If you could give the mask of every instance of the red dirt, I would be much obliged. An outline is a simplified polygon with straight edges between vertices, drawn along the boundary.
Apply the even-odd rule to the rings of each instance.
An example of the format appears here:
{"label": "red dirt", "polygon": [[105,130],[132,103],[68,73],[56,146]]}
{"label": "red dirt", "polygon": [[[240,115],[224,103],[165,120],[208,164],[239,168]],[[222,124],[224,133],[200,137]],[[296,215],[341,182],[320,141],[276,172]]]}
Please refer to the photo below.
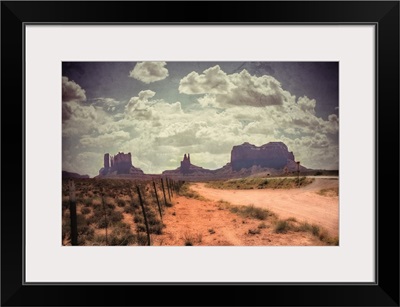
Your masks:
{"label": "red dirt", "polygon": [[[326,245],[309,232],[289,232],[282,234],[275,233],[273,220],[268,219],[264,221],[240,217],[226,209],[220,209],[220,205],[215,201],[205,201],[178,196],[174,198],[174,206],[166,210],[163,221],[166,226],[163,231],[163,235],[152,235],[152,245],[165,245],[182,246],[189,242],[193,245],[206,246],[225,246],[229,245],[242,246],[262,246],[273,245],[277,246],[320,245]],[[261,232],[258,234],[251,234],[248,230],[255,230]],[[200,184],[196,186],[202,188]],[[263,226],[266,228],[258,228]]]}
{"label": "red dirt", "polygon": [[191,188],[203,196],[213,201],[223,200],[235,205],[247,205],[252,204],[255,206],[267,209],[277,214],[281,220],[293,217],[300,222],[304,221],[312,224],[316,224],[323,228],[328,232],[330,236],[338,236],[339,216],[339,203],[338,196],[323,196],[316,193],[322,189],[338,188],[338,180],[330,179],[322,179],[318,178],[311,184],[303,188],[297,189],[279,189],[241,190],[225,190],[208,188],[202,183],[193,184]]}

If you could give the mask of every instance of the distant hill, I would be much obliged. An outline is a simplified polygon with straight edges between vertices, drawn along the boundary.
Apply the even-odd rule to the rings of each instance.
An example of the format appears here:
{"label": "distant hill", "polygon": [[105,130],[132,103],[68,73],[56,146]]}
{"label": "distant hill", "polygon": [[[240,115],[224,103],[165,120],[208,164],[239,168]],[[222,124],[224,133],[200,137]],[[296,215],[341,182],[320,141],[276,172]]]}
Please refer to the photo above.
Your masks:
{"label": "distant hill", "polygon": [[262,174],[266,176],[288,175],[297,173],[298,168],[303,173],[310,170],[296,162],[293,152],[289,152],[287,146],[282,142],[270,142],[259,147],[246,142],[241,145],[233,146],[231,153],[231,161],[221,168],[214,170],[207,169],[191,164],[190,158],[190,154],[185,154],[181,162],[181,166],[173,170],[166,170],[161,174],[177,179],[179,178],[191,181],[202,180],[225,179],[237,178],[251,176],[258,174]]}
{"label": "distant hill", "polygon": [[72,178],[90,178],[89,175],[81,175],[77,173],[70,172],[64,171],[62,171],[62,177],[63,179]]}
{"label": "distant hill", "polygon": [[[179,167],[172,170],[165,170],[159,175],[152,175],[146,174],[140,169],[133,166],[132,161],[131,153],[125,154],[123,152],[111,157],[107,152],[104,156],[104,166],[100,169],[98,177],[147,179],[162,175],[181,180],[194,181],[226,179],[254,176],[285,176],[296,175],[299,170],[302,175],[309,174],[314,175],[315,170],[309,169],[300,164],[300,162],[295,160],[294,155],[283,142],[271,142],[258,146],[246,142],[242,144],[234,146],[231,151],[231,160],[221,168],[212,170],[191,164],[190,155],[185,153]],[[318,175],[323,172],[318,172]]]}

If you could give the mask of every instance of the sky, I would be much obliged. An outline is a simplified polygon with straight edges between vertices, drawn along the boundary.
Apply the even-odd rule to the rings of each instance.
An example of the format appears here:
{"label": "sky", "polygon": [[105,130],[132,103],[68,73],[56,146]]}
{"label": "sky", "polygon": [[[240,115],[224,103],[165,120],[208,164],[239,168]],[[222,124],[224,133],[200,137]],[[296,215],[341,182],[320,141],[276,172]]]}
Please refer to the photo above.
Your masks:
{"label": "sky", "polygon": [[218,169],[230,161],[231,147],[247,142],[259,146],[274,141],[284,142],[304,167],[315,169],[338,169],[339,159],[339,106],[338,102],[339,66],[337,62],[62,62],[62,168],[67,171],[96,176],[103,165],[103,154],[115,155],[119,152],[131,152],[133,166],[140,168],[147,174],[156,174],[179,167],[184,154],[190,153],[192,164],[210,169]]}

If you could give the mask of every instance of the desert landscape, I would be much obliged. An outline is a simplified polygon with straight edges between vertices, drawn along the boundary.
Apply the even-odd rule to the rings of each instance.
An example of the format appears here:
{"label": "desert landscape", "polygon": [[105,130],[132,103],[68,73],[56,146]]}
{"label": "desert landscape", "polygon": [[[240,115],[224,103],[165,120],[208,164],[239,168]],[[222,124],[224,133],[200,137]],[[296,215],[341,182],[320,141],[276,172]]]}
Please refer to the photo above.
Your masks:
{"label": "desert landscape", "polygon": [[62,214],[61,241],[64,246],[339,246],[339,145],[338,62],[271,62],[187,61],[93,62],[62,62],[62,191],[61,200]]}
{"label": "desert landscape", "polygon": [[[75,185],[77,221],[77,245],[93,246],[98,245],[206,246],[300,246],[307,245],[318,246],[339,244],[338,233],[339,218],[338,211],[338,179],[334,177],[317,177],[288,177],[264,178],[260,177],[222,181],[200,182],[176,182],[167,178],[156,178],[152,181],[143,181],[124,179],[69,179],[63,181],[63,245],[71,245],[70,186]],[[226,183],[235,185],[235,189],[222,187]]]}

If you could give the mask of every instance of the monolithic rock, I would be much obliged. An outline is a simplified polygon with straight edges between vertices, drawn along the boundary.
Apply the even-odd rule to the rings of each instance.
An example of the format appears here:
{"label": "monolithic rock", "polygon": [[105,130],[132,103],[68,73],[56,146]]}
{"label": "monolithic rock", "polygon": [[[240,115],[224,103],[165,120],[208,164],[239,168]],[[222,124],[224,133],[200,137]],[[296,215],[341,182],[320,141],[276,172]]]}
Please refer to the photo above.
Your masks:
{"label": "monolithic rock", "polygon": [[201,176],[208,175],[212,174],[212,171],[195,165],[191,164],[190,159],[190,154],[184,154],[183,160],[180,163],[181,166],[174,170],[167,170],[162,173],[164,175],[172,176],[183,175],[190,175]]}
{"label": "monolithic rock", "polygon": [[104,156],[104,167],[100,169],[99,174],[103,176],[110,175],[130,174],[135,175],[142,175],[144,174],[142,170],[133,166],[132,161],[131,153],[124,154],[122,151],[117,154],[111,157],[108,152]]}
{"label": "monolithic rock", "polygon": [[280,142],[271,142],[258,147],[246,142],[241,145],[234,146],[231,152],[231,165],[233,171],[238,171],[244,168],[250,168],[253,166],[259,166],[263,168],[282,169],[291,161],[295,160],[293,152],[289,152],[287,147],[284,143]]}

